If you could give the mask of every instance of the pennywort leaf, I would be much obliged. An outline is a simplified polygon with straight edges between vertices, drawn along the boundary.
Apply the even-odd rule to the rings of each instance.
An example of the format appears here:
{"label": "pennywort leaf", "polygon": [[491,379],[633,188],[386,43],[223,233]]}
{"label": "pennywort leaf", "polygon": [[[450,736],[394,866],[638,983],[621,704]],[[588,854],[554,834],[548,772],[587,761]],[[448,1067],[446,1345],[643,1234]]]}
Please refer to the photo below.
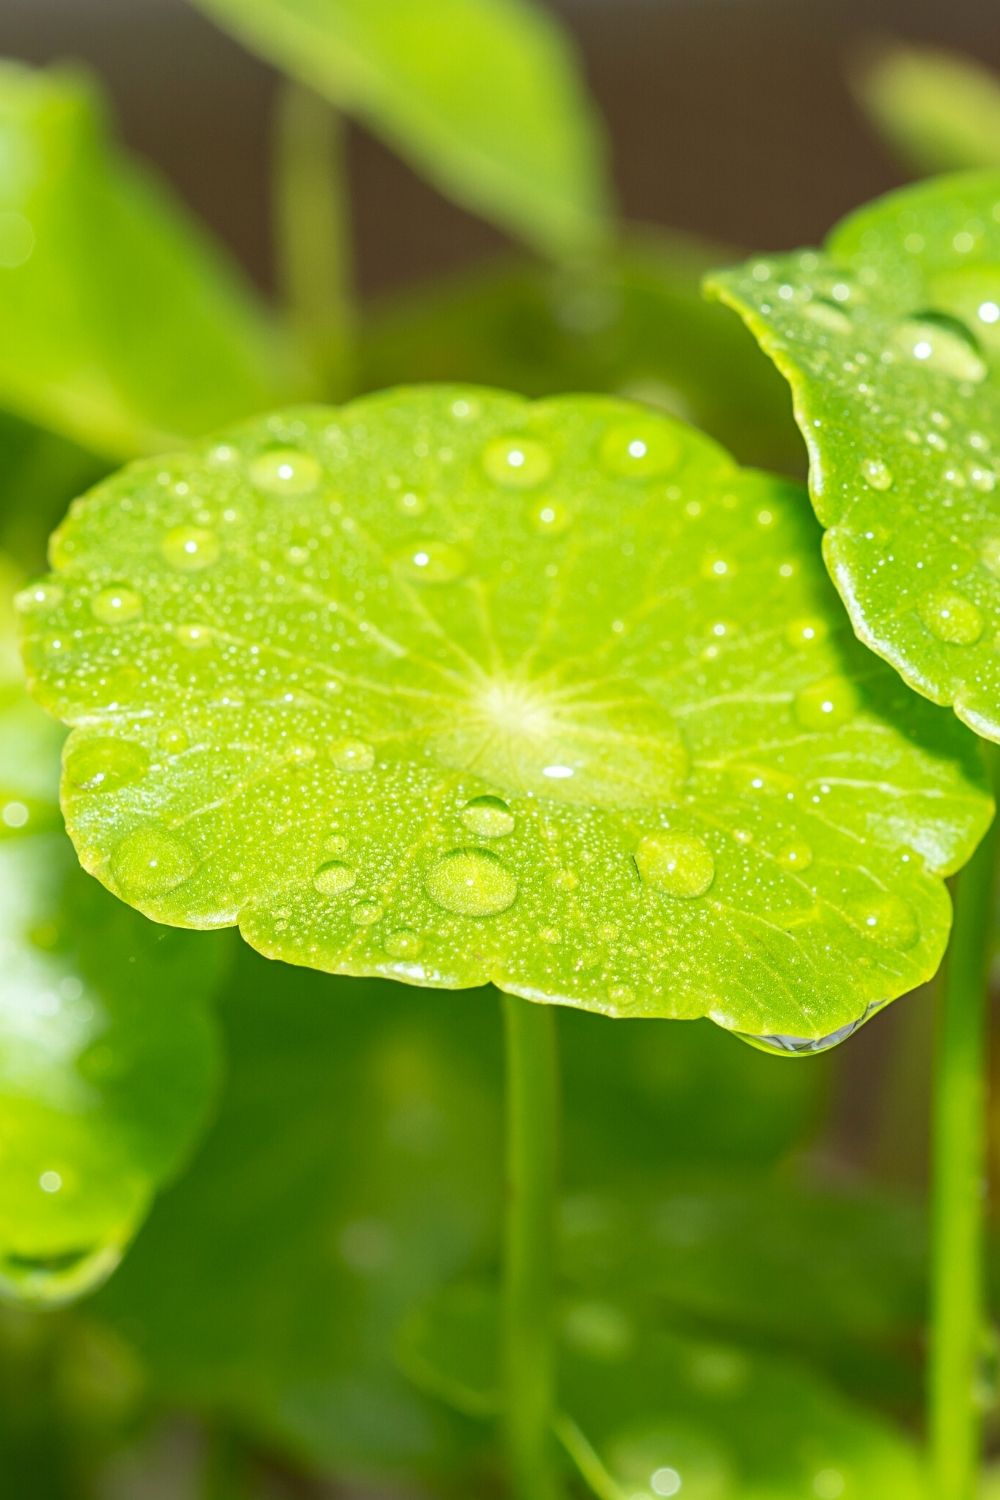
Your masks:
{"label": "pennywort leaf", "polygon": [[971,58],[932,47],[898,44],[880,51],[857,73],[856,92],[875,126],[903,159],[921,174],[1000,166],[1000,82],[996,74]]}
{"label": "pennywort leaf", "polygon": [[569,44],[550,15],[529,0],[407,0],[195,0],[199,6],[255,50],[363,122],[457,201],[493,220],[547,254],[561,257],[594,250],[605,238],[609,196],[601,129],[583,88]]}
{"label": "pennywort leaf", "polygon": [[296,389],[288,352],[233,267],[156,181],[115,145],[92,85],[68,70],[36,71],[6,62],[0,66],[0,388],[0,406],[107,457],[119,459],[265,407]]}
{"label": "pennywort leaf", "polygon": [[162,922],[205,928],[235,924],[262,953],[316,968],[451,988],[491,982],[514,994],[621,1015],[701,1016],[793,1051],[837,1040],[871,1008],[924,980],[938,966],[950,918],[941,876],[963,862],[990,814],[975,743],[955,721],[916,698],[854,641],[816,555],[814,524],[795,486],[738,468],[722,450],[689,428],[628,403],[588,396],[536,403],[481,389],[434,387],[385,393],[338,409],[304,409],[246,425],[185,453],[128,468],[77,503],[54,542],[55,573],[23,599],[28,670],[38,699],[75,728],[64,757],[64,809],[83,864],[125,900]]}
{"label": "pennywort leaf", "polygon": [[825,249],[766,259],[712,277],[708,290],[738,311],[792,387],[796,416],[809,450],[813,506],[826,531],[823,553],[858,634],[923,695],[953,707],[958,716],[987,738],[1000,739],[1000,665],[994,644],[1000,617],[1000,499],[997,434],[1000,423],[1000,172],[944,178],[889,195],[848,218],[833,232]]}

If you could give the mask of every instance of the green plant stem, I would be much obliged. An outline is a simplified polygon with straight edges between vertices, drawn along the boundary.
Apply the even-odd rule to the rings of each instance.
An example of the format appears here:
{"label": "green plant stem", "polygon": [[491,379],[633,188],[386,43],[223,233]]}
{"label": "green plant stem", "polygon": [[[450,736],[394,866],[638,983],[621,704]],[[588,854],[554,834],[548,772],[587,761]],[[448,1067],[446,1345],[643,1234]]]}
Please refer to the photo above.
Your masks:
{"label": "green plant stem", "polygon": [[[998,824],[996,820],[971,861],[956,881],[954,927],[942,989],[936,1046],[932,1157],[932,1262],[929,1409],[932,1485],[934,1500],[973,1500],[978,1484],[980,1425],[974,1394],[983,1320],[983,1249],[986,1116],[985,1081],[988,987],[998,854]],[[990,746],[995,780],[998,754]]]}
{"label": "green plant stem", "polygon": [[291,82],[282,85],[277,101],[273,151],[275,236],[279,279],[288,316],[322,395],[338,401],[353,392],[356,313],[353,286],[350,199],[347,177],[344,121],[337,111],[312,91]]}
{"label": "green plant stem", "polygon": [[555,1373],[554,1369],[553,1260],[558,1110],[556,1018],[550,1006],[503,996],[507,1064],[506,1207],[503,1326],[504,1416],[511,1493],[515,1500],[555,1500],[559,1492],[553,1433]]}

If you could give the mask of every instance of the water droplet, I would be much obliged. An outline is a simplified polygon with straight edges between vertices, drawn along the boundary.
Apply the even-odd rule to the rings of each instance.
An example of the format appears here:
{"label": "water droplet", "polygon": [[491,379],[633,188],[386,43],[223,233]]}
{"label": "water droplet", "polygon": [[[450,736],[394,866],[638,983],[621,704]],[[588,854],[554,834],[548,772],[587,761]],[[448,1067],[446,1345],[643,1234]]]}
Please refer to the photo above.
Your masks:
{"label": "water droplet", "polygon": [[70,785],[82,791],[111,791],[138,779],[148,770],[149,756],[145,748],[137,742],[110,737],[101,737],[68,743],[64,766],[65,778]]}
{"label": "water droplet", "polygon": [[815,297],[801,305],[801,312],[810,320],[826,330],[842,335],[850,332],[852,325],[849,315],[835,302],[822,297]]}
{"label": "water droplet", "polygon": [[905,320],[893,333],[892,342],[898,350],[929,370],[963,381],[979,382],[986,376],[987,368],[974,337],[963,323],[945,314],[929,313]]}
{"label": "water droplet", "polygon": [[553,464],[551,453],[546,446],[537,440],[512,436],[497,438],[488,443],[483,453],[483,467],[488,478],[506,487],[517,488],[531,488],[543,482],[550,474]]}
{"label": "water droplet", "polygon": [[642,880],[652,888],[674,897],[685,898],[700,897],[710,888],[715,875],[714,857],[703,840],[696,836],[664,830],[643,836],[635,850],[634,859]]}
{"label": "water droplet", "polygon": [[729,558],[713,553],[703,558],[700,568],[701,576],[706,579],[716,581],[732,577],[737,572],[734,564]]}
{"label": "water droplet", "polygon": [[893,476],[891,471],[882,459],[872,458],[866,458],[861,462],[860,467],[863,478],[870,487],[880,491],[888,490],[893,485]]}
{"label": "water droplet", "polygon": [[807,843],[800,841],[793,841],[782,847],[778,852],[776,856],[778,863],[790,870],[797,872],[805,871],[812,863],[814,858],[812,849]]}
{"label": "water droplet", "polygon": [[182,571],[193,572],[206,569],[216,562],[220,554],[220,543],[216,532],[203,527],[181,526],[168,531],[163,539],[161,548],[163,556],[169,565]]}
{"label": "water droplet", "polygon": [[348,772],[362,772],[371,770],[375,761],[375,753],[372,746],[361,740],[346,738],[334,742],[330,747],[330,756],[337,770]]}
{"label": "water droplet", "polygon": [[404,514],[412,516],[422,515],[427,509],[426,499],[419,493],[408,489],[400,494],[397,501],[398,508]]}
{"label": "water droplet", "polygon": [[806,646],[818,643],[824,640],[829,632],[825,622],[818,618],[802,618],[790,622],[785,631],[785,637],[788,643],[794,647]]}
{"label": "water droplet", "polygon": [[330,860],[320,865],[315,872],[313,878],[313,885],[316,891],[325,896],[335,896],[352,888],[356,884],[357,874],[352,867],[339,860]]}
{"label": "water droplet", "polygon": [[913,947],[919,938],[919,924],[914,911],[902,898],[892,893],[884,893],[851,905],[850,914],[855,923],[882,945],[905,950]]}
{"label": "water droplet", "polygon": [[0,1257],[0,1294],[7,1293],[12,1300],[25,1304],[53,1307],[75,1300],[97,1289],[117,1267],[121,1258],[121,1248],[114,1243],[83,1251],[42,1256],[23,1256],[10,1253]]}
{"label": "water droplet", "polygon": [[777,1055],[811,1055],[831,1050],[853,1035],[881,1006],[878,1002],[868,1007],[863,1016],[840,1027],[826,1035],[814,1038],[775,1034],[757,1036],[740,1032],[733,1032],[738,1038],[758,1050]]}
{"label": "water droplet", "polygon": [[197,867],[198,861],[190,845],[177,835],[148,826],[138,828],[123,838],[114,849],[111,859],[111,872],[116,888],[126,900],[152,899],[166,894],[189,879]]}
{"label": "water droplet", "polygon": [[551,499],[543,499],[532,503],[528,512],[529,520],[535,530],[543,535],[552,536],[561,534],[567,530],[572,519],[572,513],[568,507],[559,501]]}
{"label": "water droplet", "polygon": [[797,693],[795,700],[795,712],[800,723],[807,729],[818,730],[844,724],[852,718],[857,711],[858,701],[854,686],[844,677],[830,676],[809,684]]}
{"label": "water droplet", "polygon": [[395,554],[394,562],[398,571],[412,581],[430,584],[448,583],[458,578],[465,572],[467,565],[466,555],[461,549],[448,542],[438,541],[428,541],[416,544],[409,544]]}
{"label": "water droplet", "polygon": [[211,630],[207,627],[194,624],[183,624],[176,627],[175,636],[179,643],[187,649],[201,649],[211,642]]}
{"label": "water droplet", "polygon": [[600,446],[600,460],[605,470],[616,477],[639,480],[649,480],[660,476],[674,469],[680,460],[682,449],[681,440],[676,430],[665,421],[648,418],[638,417],[633,420],[615,425],[605,433]]}
{"label": "water droplet", "polygon": [[25,614],[56,608],[62,601],[64,597],[63,589],[57,584],[45,582],[30,585],[19,592],[15,598],[15,607],[19,613]]}
{"label": "water droplet", "polygon": [[182,753],[188,748],[189,740],[187,733],[179,727],[169,727],[162,730],[158,736],[157,741],[158,747],[165,752],[176,754]]}
{"label": "water droplet", "polygon": [[288,447],[270,449],[258,455],[249,465],[249,478],[255,486],[270,493],[293,495],[303,494],[315,489],[319,483],[322,475],[321,465],[313,455]]}
{"label": "water droplet", "polygon": [[517,894],[518,882],[516,877],[491,850],[476,848],[458,848],[443,856],[430,870],[426,879],[426,888],[431,898],[445,910],[468,916],[489,916],[505,911],[513,904]]}
{"label": "water droplet", "polygon": [[579,885],[579,878],[573,870],[567,869],[561,869],[553,874],[551,881],[554,888],[565,892],[574,891]]}
{"label": "water droplet", "polygon": [[359,902],[351,909],[351,918],[353,923],[358,926],[371,926],[382,916],[383,908],[375,902]]}
{"label": "water droplet", "polygon": [[403,928],[390,933],[385,940],[385,950],[392,957],[408,959],[415,959],[419,957],[423,949],[424,944],[421,934],[410,929]]}
{"label": "water droplet", "polygon": [[113,585],[100,590],[91,601],[91,610],[95,618],[104,623],[124,623],[139,617],[143,610],[143,602],[141,596],[134,590],[125,586]]}
{"label": "water droplet", "polygon": [[476,836],[490,838],[501,837],[510,833],[515,825],[515,818],[508,805],[501,798],[490,795],[484,795],[472,799],[461,810],[460,817],[463,824]]}
{"label": "water droplet", "polygon": [[923,623],[942,642],[962,645],[974,644],[980,637],[983,630],[983,618],[977,606],[960,593],[945,591],[937,591],[925,596],[918,606],[918,612]]}
{"label": "water droplet", "polygon": [[1000,576],[1000,537],[986,538],[981,547],[981,557],[984,565],[993,573]]}

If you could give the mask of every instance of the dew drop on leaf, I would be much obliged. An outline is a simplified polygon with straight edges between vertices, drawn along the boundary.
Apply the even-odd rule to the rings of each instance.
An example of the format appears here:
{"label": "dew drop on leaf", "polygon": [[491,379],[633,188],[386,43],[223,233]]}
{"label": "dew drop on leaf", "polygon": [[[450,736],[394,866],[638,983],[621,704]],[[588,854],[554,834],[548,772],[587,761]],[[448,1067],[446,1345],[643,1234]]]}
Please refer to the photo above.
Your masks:
{"label": "dew drop on leaf", "polygon": [[357,877],[355,869],[342,861],[334,859],[326,862],[319,866],[313,877],[313,884],[316,891],[325,896],[334,896],[347,891],[355,885]]}
{"label": "dew drop on leaf", "polygon": [[385,941],[385,950],[391,957],[411,959],[419,958],[424,946],[422,935],[410,929],[398,929],[389,934]]}
{"label": "dew drop on leaf", "polygon": [[68,747],[64,768],[67,782],[80,791],[111,791],[136,780],[145,773],[149,765],[149,756],[144,747],[138,743],[108,736],[94,739],[84,739]]}
{"label": "dew drop on leaf", "polygon": [[172,529],[166,533],[162,545],[163,556],[169,565],[182,571],[195,572],[208,568],[217,561],[220,554],[220,542],[217,534],[208,528],[191,526],[181,526]]}
{"label": "dew drop on leaf", "polygon": [[330,756],[334,765],[339,771],[350,772],[364,772],[372,769],[375,759],[374,749],[370,744],[357,739],[346,738],[335,741],[330,747]]}
{"label": "dew drop on leaf", "polygon": [[919,924],[913,909],[901,898],[889,892],[862,903],[854,905],[851,910],[852,919],[862,928],[884,946],[906,950],[913,947],[919,936]]}
{"label": "dew drop on leaf", "polygon": [[502,437],[493,440],[486,445],[483,454],[483,468],[488,478],[501,485],[512,488],[531,488],[543,482],[549,475],[553,466],[552,456],[548,448],[536,440],[517,437]]}
{"label": "dew drop on leaf", "polygon": [[447,583],[461,577],[467,566],[466,554],[458,547],[445,541],[427,541],[408,545],[396,554],[395,563],[398,573],[412,581],[427,584]]}
{"label": "dew drop on leaf", "polygon": [[928,370],[959,380],[979,383],[987,375],[987,366],[980,353],[974,336],[960,321],[946,315],[926,314],[902,321],[893,332],[892,343],[896,349]]}
{"label": "dew drop on leaf", "polygon": [[572,514],[568,506],[556,500],[544,499],[532,504],[528,511],[530,523],[540,535],[551,536],[559,535],[567,530],[571,522]]}
{"label": "dew drop on leaf", "polygon": [[491,850],[476,848],[457,848],[444,855],[430,870],[426,879],[426,889],[431,898],[443,909],[462,915],[475,916],[495,915],[508,909],[517,897],[518,879]]}
{"label": "dew drop on leaf", "polygon": [[126,899],[139,901],[160,896],[176,888],[193,875],[198,861],[189,844],[179,836],[151,827],[140,827],[129,834],[116,845],[111,857],[112,876],[116,887]]}
{"label": "dew drop on leaf", "polygon": [[659,424],[638,421],[614,425],[605,435],[600,444],[600,459],[605,471],[617,477],[642,481],[659,477],[675,468],[680,458],[680,446],[674,434]]}
{"label": "dew drop on leaf", "polygon": [[806,729],[819,730],[846,723],[853,717],[857,709],[857,696],[853,685],[842,677],[830,676],[808,685],[797,693],[795,700],[795,709],[798,720]]}
{"label": "dew drop on leaf", "polygon": [[866,483],[872,488],[882,491],[888,490],[893,485],[893,474],[883,460],[875,458],[865,458],[860,465],[862,475]]}
{"label": "dew drop on leaf", "polygon": [[113,585],[100,590],[91,600],[91,610],[95,618],[103,623],[112,624],[125,623],[141,615],[143,608],[142,597],[134,590],[124,586]]}
{"label": "dew drop on leaf", "polygon": [[635,864],[644,883],[665,894],[680,898],[694,898],[703,895],[712,884],[715,874],[715,863],[713,855],[701,837],[663,830],[645,836],[639,841],[634,854]]}
{"label": "dew drop on leaf", "polygon": [[810,845],[802,841],[796,841],[785,845],[778,852],[776,857],[779,864],[792,871],[804,871],[812,864],[814,856]]}
{"label": "dew drop on leaf", "polygon": [[501,837],[510,833],[515,825],[515,818],[507,803],[497,796],[483,795],[470,800],[461,811],[460,816],[462,822],[468,830],[477,836],[490,838]]}
{"label": "dew drop on leaf", "polygon": [[979,639],[983,630],[983,619],[978,607],[963,595],[956,592],[936,591],[924,597],[918,607],[920,617],[929,630],[942,642],[959,645],[971,645]]}
{"label": "dew drop on leaf", "polygon": [[260,489],[274,494],[293,495],[308,493],[316,488],[321,478],[321,466],[314,456],[296,449],[287,447],[267,450],[257,456],[249,465],[249,476],[253,484]]}

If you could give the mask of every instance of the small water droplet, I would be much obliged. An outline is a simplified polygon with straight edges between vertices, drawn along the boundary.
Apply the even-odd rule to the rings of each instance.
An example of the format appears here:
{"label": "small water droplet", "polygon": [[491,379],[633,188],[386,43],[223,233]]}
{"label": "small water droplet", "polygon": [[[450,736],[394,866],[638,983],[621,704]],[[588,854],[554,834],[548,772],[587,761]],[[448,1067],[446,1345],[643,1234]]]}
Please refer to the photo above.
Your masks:
{"label": "small water droplet", "polygon": [[394,560],[396,568],[402,575],[415,582],[430,584],[448,583],[458,578],[465,572],[467,565],[466,555],[459,547],[445,541],[428,541],[409,545],[396,553]]}
{"label": "small water droplet", "polygon": [[482,460],[485,474],[495,482],[509,488],[532,488],[543,482],[550,474],[553,464],[552,456],[548,448],[537,440],[512,436],[493,439],[485,447]]}
{"label": "small water droplet", "polygon": [[855,715],[858,705],[856,690],[851,682],[840,676],[830,676],[809,684],[797,693],[795,700],[795,712],[800,723],[807,729],[819,730],[844,724]]}
{"label": "small water droplet", "polygon": [[168,753],[179,754],[188,748],[189,740],[187,733],[179,727],[169,727],[162,730],[158,736],[157,742],[160,749]]}
{"label": "small water droplet", "polygon": [[715,862],[712,853],[700,837],[666,830],[661,830],[643,837],[635,849],[634,859],[642,880],[654,889],[677,898],[694,898],[703,895],[712,884],[715,874]]}
{"label": "small water droplet", "polygon": [[531,504],[528,511],[529,520],[535,530],[542,535],[553,536],[561,534],[567,530],[572,520],[572,513],[568,507],[558,500],[544,499]]}
{"label": "small water droplet", "polygon": [[413,490],[406,490],[399,495],[397,502],[398,509],[404,514],[412,516],[418,516],[424,514],[427,508],[427,502],[423,495]]}
{"label": "small water droplet", "polygon": [[491,850],[475,848],[457,848],[444,855],[429,871],[426,880],[426,888],[431,898],[445,910],[468,916],[489,916],[505,911],[513,904],[517,894],[518,882],[516,877]]}
{"label": "small water droplet", "polygon": [[100,590],[91,601],[91,610],[95,618],[103,623],[116,624],[125,623],[139,617],[143,610],[143,602],[141,596],[134,590],[124,585],[112,585]]}
{"label": "small water droplet", "polygon": [[814,856],[812,848],[806,843],[802,841],[793,841],[783,846],[778,852],[776,857],[779,864],[790,870],[797,872],[805,871],[812,864]]}
{"label": "small water droplet", "polygon": [[941,641],[948,644],[967,645],[975,643],[982,635],[984,619],[976,605],[959,593],[941,590],[928,595],[919,603],[918,610],[921,619],[928,629]]}
{"label": "small water droplet", "polygon": [[335,896],[347,891],[355,885],[357,877],[356,870],[344,862],[334,859],[321,864],[314,873],[313,884],[316,891],[325,896]]}
{"label": "small water droplet", "polygon": [[867,458],[861,461],[860,467],[863,478],[870,487],[880,491],[888,490],[893,485],[893,474],[885,462],[877,458]]}
{"label": "small water droplet", "polygon": [[638,417],[633,420],[614,425],[606,432],[600,444],[600,460],[605,470],[616,477],[642,481],[656,478],[674,469],[680,460],[682,449],[681,441],[675,430],[664,421],[648,418]]}
{"label": "small water droplet", "polygon": [[114,849],[111,859],[111,872],[116,887],[126,900],[152,899],[166,894],[189,879],[197,867],[198,861],[190,845],[177,835],[148,826],[138,828],[123,838]]}
{"label": "small water droplet", "polygon": [[825,622],[818,618],[800,618],[789,623],[785,630],[785,637],[788,643],[794,647],[806,646],[822,642],[829,633]]}
{"label": "small water droplet", "polygon": [[208,568],[217,561],[220,554],[220,543],[216,532],[203,527],[189,526],[179,526],[167,532],[161,544],[162,554],[169,565],[181,571],[194,572]]}
{"label": "small water droplet", "polygon": [[579,878],[573,870],[567,869],[561,869],[553,874],[551,881],[554,888],[565,892],[574,891],[579,885]]}
{"label": "small water droplet", "polygon": [[359,902],[351,908],[351,921],[358,926],[371,926],[382,916],[383,910],[381,906],[373,902]]}
{"label": "small water droplet", "polygon": [[180,645],[188,649],[199,649],[208,645],[211,640],[211,631],[209,627],[193,624],[182,624],[176,627],[175,636]]}
{"label": "small water droplet", "polygon": [[490,838],[501,837],[510,833],[515,825],[515,818],[507,803],[500,798],[492,795],[484,795],[471,799],[461,810],[460,817],[463,824],[476,836]]}
{"label": "small water droplet", "polygon": [[363,772],[371,770],[375,761],[375,752],[372,746],[361,740],[346,738],[333,742],[330,748],[330,756],[337,770],[348,772]]}
{"label": "small water droplet", "polygon": [[912,948],[919,938],[919,924],[914,911],[902,898],[892,893],[884,893],[851,905],[850,914],[855,923],[882,945],[905,950]]}
{"label": "small water droplet", "polygon": [[290,447],[282,447],[263,451],[249,464],[249,478],[255,486],[270,493],[293,495],[303,494],[315,489],[319,483],[322,475],[321,464],[312,455]]}
{"label": "small water droplet", "polygon": [[392,957],[408,959],[415,959],[419,957],[423,949],[424,943],[423,938],[419,932],[403,928],[390,933],[385,940],[385,950]]}
{"label": "small water droplet", "polygon": [[83,791],[111,791],[138,779],[148,770],[149,756],[145,748],[137,742],[110,737],[101,737],[77,742],[70,741],[65,756],[64,771],[67,782],[76,789]]}
{"label": "small water droplet", "polygon": [[931,313],[910,318],[901,323],[892,335],[892,342],[898,350],[928,370],[963,381],[978,382],[985,378],[988,371],[975,338],[964,324],[948,315]]}

